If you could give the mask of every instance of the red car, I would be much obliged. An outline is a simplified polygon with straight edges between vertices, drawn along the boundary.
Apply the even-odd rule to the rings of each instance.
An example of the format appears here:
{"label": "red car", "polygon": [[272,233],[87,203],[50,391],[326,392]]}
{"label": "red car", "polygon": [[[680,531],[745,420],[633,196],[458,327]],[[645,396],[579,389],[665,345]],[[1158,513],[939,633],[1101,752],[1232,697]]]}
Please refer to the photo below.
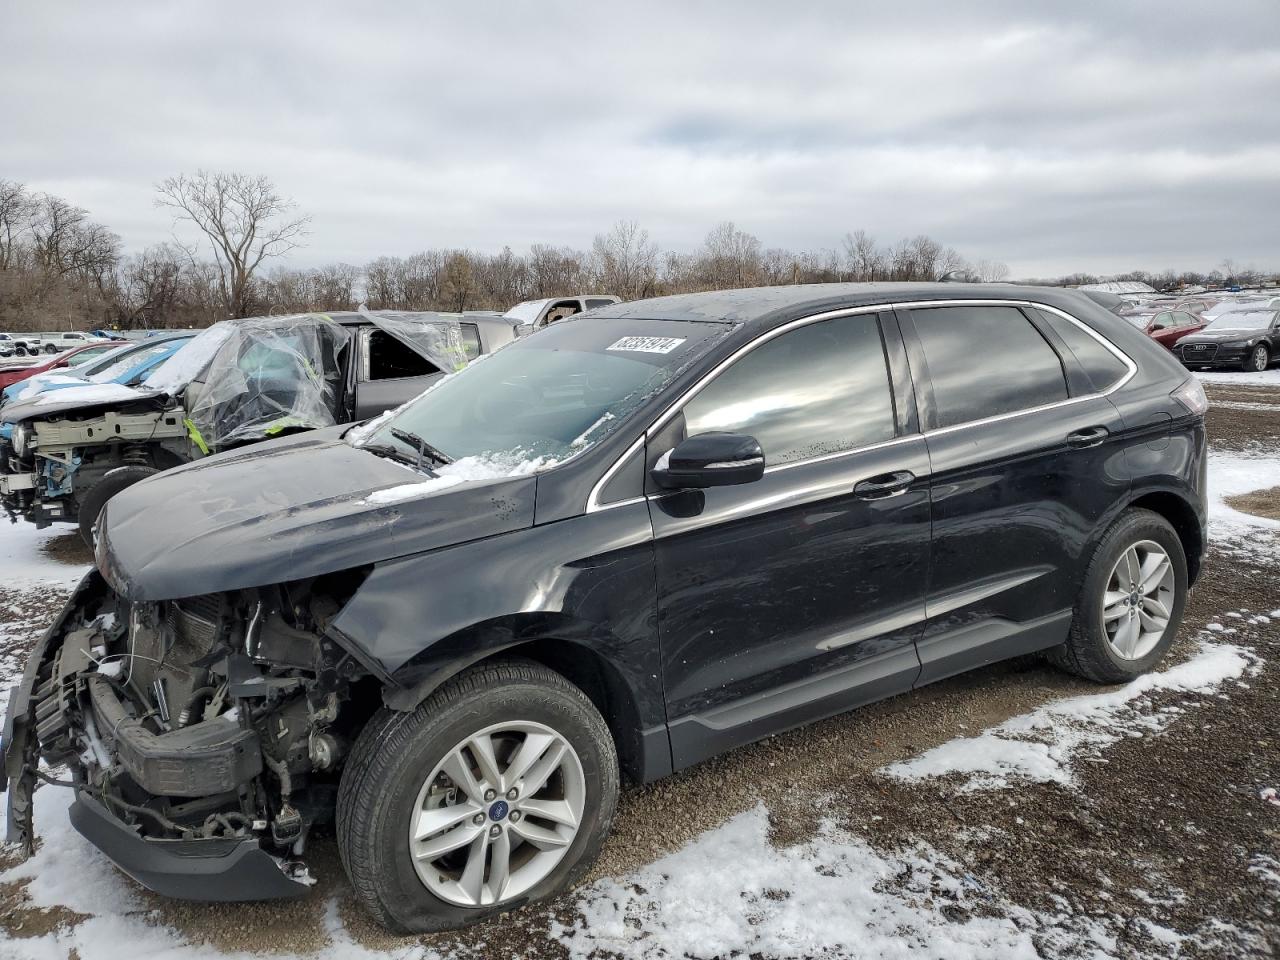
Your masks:
{"label": "red car", "polygon": [[4,388],[33,376],[54,370],[75,367],[100,357],[105,353],[124,345],[122,342],[104,340],[99,343],[94,343],[72,348],[50,357],[46,360],[26,366],[19,366],[0,369],[0,389]]}
{"label": "red car", "polygon": [[1183,337],[1203,329],[1207,322],[1203,317],[1185,310],[1163,310],[1156,313],[1138,313],[1126,315],[1125,319],[1133,323],[1166,348],[1172,350],[1175,343]]}

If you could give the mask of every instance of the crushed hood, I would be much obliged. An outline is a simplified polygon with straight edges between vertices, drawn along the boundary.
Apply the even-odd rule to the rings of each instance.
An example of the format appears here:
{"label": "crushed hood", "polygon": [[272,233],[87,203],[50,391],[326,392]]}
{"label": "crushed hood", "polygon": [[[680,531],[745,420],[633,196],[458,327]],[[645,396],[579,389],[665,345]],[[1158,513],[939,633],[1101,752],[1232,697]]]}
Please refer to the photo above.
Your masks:
{"label": "crushed hood", "polygon": [[71,413],[95,413],[106,409],[119,407],[140,401],[162,401],[165,395],[158,391],[133,388],[118,384],[99,384],[87,383],[83,386],[71,386],[61,389],[43,392],[25,400],[14,400],[5,405],[0,416],[0,422],[15,424],[34,419],[47,419],[53,416]]}
{"label": "crushed hood", "polygon": [[535,478],[524,476],[434,486],[404,465],[351,446],[340,438],[346,428],[336,427],[274,441],[202,460],[161,474],[124,490],[110,500],[99,526],[97,565],[116,591],[133,601],[156,601],[297,580],[525,528],[533,524]]}

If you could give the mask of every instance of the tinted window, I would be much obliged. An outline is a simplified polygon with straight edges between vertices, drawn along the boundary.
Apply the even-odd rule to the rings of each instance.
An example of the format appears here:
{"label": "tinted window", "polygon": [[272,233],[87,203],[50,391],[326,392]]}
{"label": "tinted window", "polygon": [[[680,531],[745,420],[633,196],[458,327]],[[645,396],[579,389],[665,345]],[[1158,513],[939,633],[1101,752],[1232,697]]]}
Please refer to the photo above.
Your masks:
{"label": "tinted window", "polygon": [[460,328],[465,356],[468,361],[475,359],[482,352],[481,341],[478,328],[474,323],[461,323]]}
{"label": "tinted window", "polygon": [[1042,310],[1037,312],[1042,319],[1066,344],[1088,376],[1097,392],[1102,392],[1110,388],[1128,372],[1127,364],[1099,341],[1074,323],[1059,316]]}
{"label": "tinted window", "polygon": [[369,365],[368,380],[377,380],[424,376],[440,372],[435,366],[394,337],[379,329],[371,329],[369,333]]}
{"label": "tinted window", "polygon": [[915,310],[910,313],[926,354],[940,426],[949,426],[1047,404],[1068,398],[1064,371],[1056,352],[1018,309],[1009,307],[966,306]]}
{"label": "tinted window", "polygon": [[586,299],[586,305],[587,309],[593,309],[599,307],[612,305],[614,301],[608,299],[592,298]]}
{"label": "tinted window", "polygon": [[856,448],[892,438],[895,434],[892,398],[878,323],[873,316],[851,316],[810,324],[772,339],[735,362],[685,406],[686,435],[717,431],[752,435],[761,443],[768,464],[779,464]]}

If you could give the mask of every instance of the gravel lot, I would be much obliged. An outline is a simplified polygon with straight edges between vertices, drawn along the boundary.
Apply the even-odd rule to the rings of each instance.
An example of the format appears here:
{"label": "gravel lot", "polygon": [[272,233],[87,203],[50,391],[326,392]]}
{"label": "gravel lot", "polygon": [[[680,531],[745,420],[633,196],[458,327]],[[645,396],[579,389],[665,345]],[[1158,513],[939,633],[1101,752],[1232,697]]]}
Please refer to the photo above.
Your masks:
{"label": "gravel lot", "polygon": [[[312,871],[320,878],[311,898],[291,904],[201,905],[162,901],[120,877],[50,813],[36,822],[47,837],[35,881],[10,853],[0,879],[0,957],[264,954],[529,957],[600,956],[879,956],[890,948],[917,956],[1272,956],[1280,947],[1280,806],[1263,799],[1266,788],[1280,788],[1280,729],[1275,691],[1280,668],[1280,530],[1233,520],[1214,527],[1214,544],[1170,662],[1202,655],[1206,642],[1229,645],[1246,669],[1205,689],[1152,688],[1101,726],[1111,736],[1066,748],[1045,755],[1070,769],[1065,781],[1009,778],[1001,786],[977,788],[961,774],[904,781],[884,769],[959,738],[972,738],[1059,700],[1097,695],[1101,689],[1056,672],[1035,657],[1009,662],[740,750],[624,796],[612,839],[585,885],[556,901],[481,924],[460,935],[409,940],[389,938],[364,918],[345,886],[332,841],[315,843]],[[1210,435],[1214,455],[1272,459],[1272,487],[1280,483],[1280,375],[1275,386],[1211,383]],[[61,604],[66,586],[49,583],[0,592],[0,674],[15,674],[26,646]],[[69,536],[50,541],[48,563],[79,564],[88,560]],[[1244,494],[1230,505],[1265,516],[1277,499]],[[703,864],[694,892],[682,893],[676,873],[685,864]],[[843,915],[839,945],[829,930],[841,903],[867,915]],[[84,872],[78,885],[62,876],[69,862]],[[839,889],[834,904],[809,892]],[[770,886],[762,865],[784,880]]]}

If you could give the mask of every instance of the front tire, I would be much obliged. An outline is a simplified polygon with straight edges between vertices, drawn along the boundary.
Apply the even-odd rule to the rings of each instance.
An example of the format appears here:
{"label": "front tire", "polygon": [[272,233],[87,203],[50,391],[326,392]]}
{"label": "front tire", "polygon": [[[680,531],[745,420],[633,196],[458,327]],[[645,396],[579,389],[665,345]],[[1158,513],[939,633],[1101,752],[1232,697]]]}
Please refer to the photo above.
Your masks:
{"label": "front tire", "polygon": [[1067,642],[1047,652],[1050,660],[1065,670],[1100,683],[1125,683],[1149,671],[1164,655],[1174,640],[1185,606],[1188,584],[1186,556],[1180,538],[1166,519],[1150,510],[1132,508],[1120,517],[1107,532],[1095,550],[1078,597]]}
{"label": "front tire", "polygon": [[137,465],[130,465],[117,468],[107,472],[99,482],[91,486],[78,505],[77,520],[81,537],[91,550],[95,548],[95,533],[99,516],[103,508],[111,497],[128,487],[159,472],[156,468]]}
{"label": "front tire", "polygon": [[1270,354],[1268,348],[1265,344],[1257,344],[1244,360],[1243,367],[1246,372],[1263,372],[1267,370],[1270,360]]}
{"label": "front tire", "polygon": [[619,791],[617,752],[606,724],[589,699],[562,676],[530,660],[508,660],[472,668],[445,684],[410,714],[383,709],[369,722],[354,746],[341,780],[337,805],[337,837],[341,858],[359,899],[382,924],[398,933],[418,933],[453,929],[557,893],[574,883],[597,857],[612,824]]}

